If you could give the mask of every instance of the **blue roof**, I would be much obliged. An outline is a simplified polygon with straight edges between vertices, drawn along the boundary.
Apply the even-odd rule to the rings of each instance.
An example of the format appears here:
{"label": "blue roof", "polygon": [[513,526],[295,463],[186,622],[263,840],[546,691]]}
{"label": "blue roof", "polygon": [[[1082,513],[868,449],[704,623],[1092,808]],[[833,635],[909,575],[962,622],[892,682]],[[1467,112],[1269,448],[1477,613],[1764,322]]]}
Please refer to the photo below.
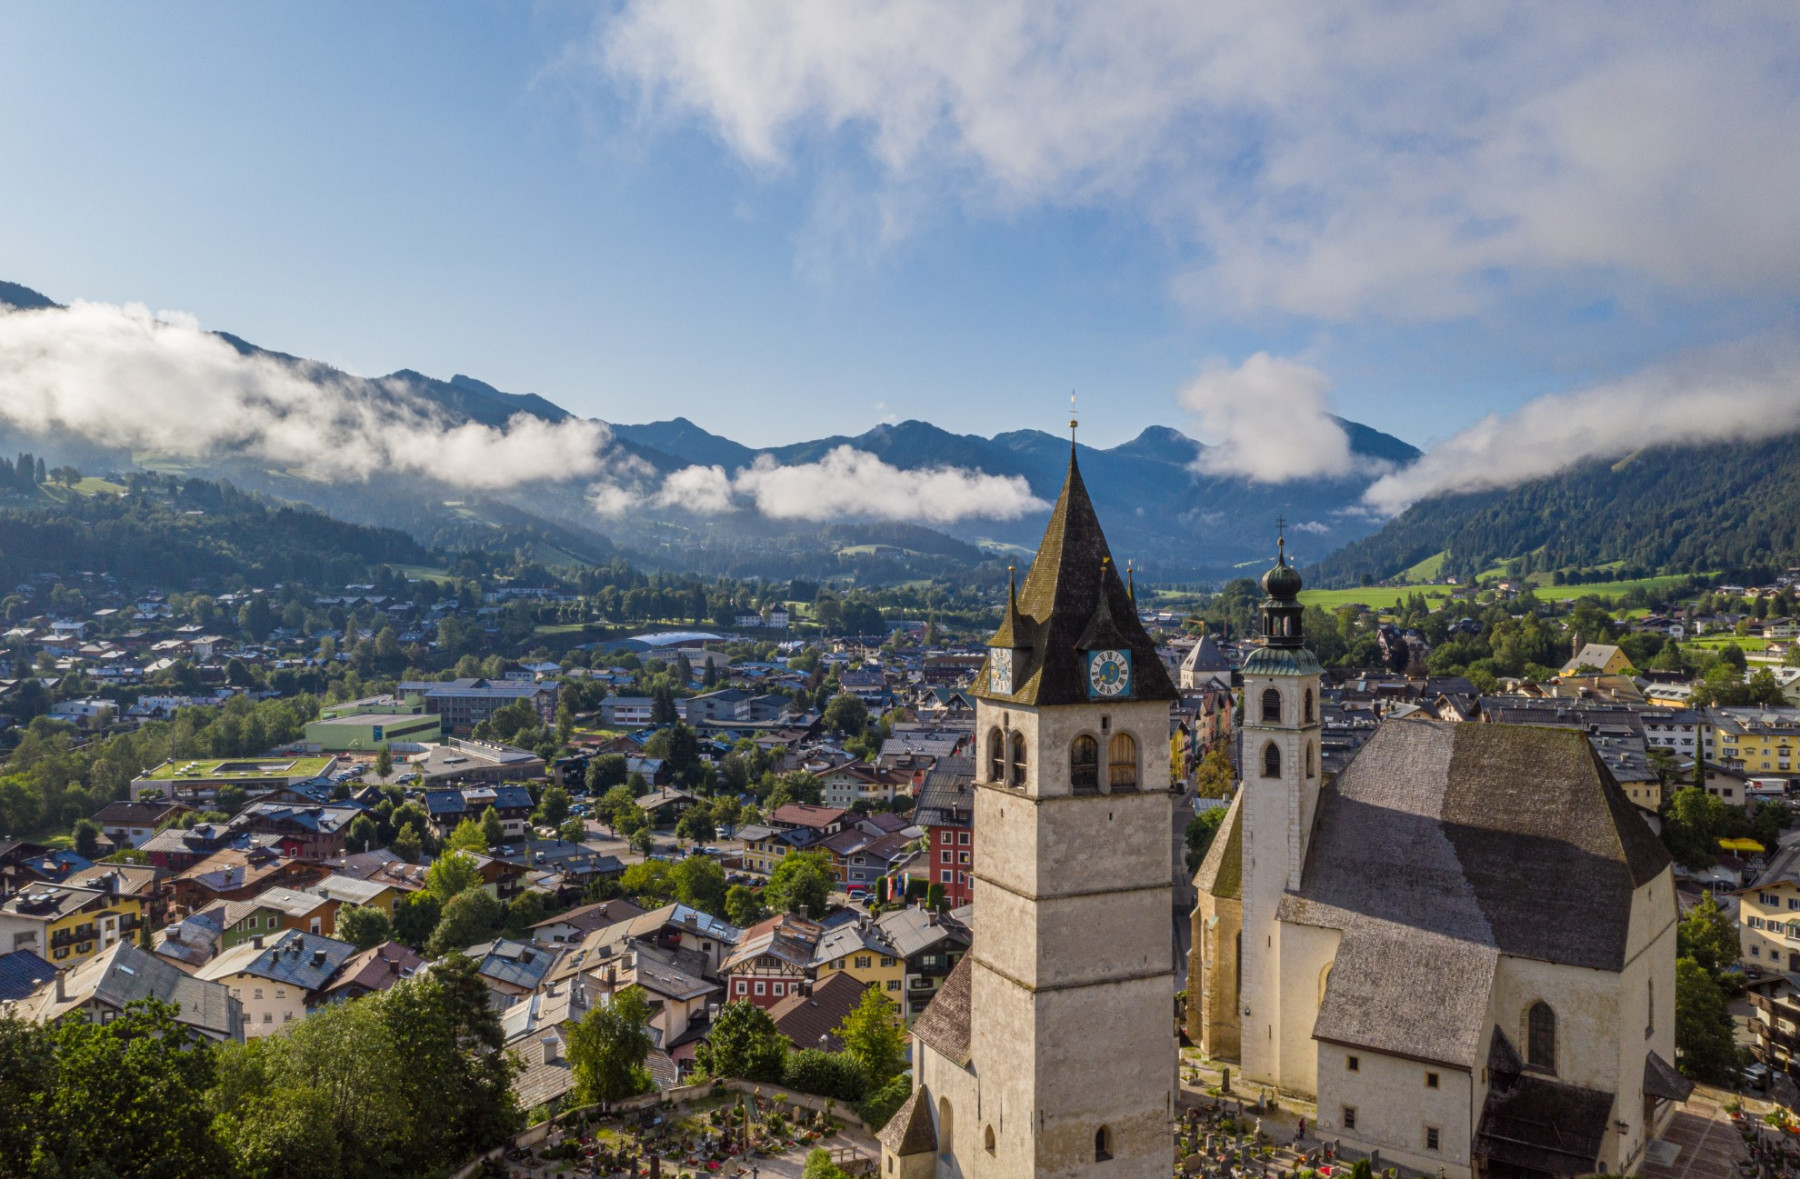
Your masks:
{"label": "blue roof", "polygon": [[320,935],[288,930],[261,952],[252,963],[242,968],[246,972],[278,982],[289,983],[308,991],[317,990],[325,984],[347,960],[358,952],[356,945]]}
{"label": "blue roof", "polygon": [[534,806],[528,788],[516,785],[503,785],[495,788],[495,806],[506,809],[521,808],[529,810]]}
{"label": "blue roof", "polygon": [[465,953],[479,963],[479,974],[533,991],[560,956],[554,951],[528,943],[501,938],[489,943],[470,947]]}
{"label": "blue roof", "polygon": [[57,972],[53,965],[28,949],[0,955],[0,1002],[20,1000],[26,998],[37,989],[40,984],[53,978]]}
{"label": "blue roof", "polygon": [[1322,674],[1322,666],[1312,652],[1303,648],[1278,648],[1262,647],[1251,652],[1244,662],[1241,671],[1246,676],[1306,676]]}
{"label": "blue roof", "polygon": [[451,789],[425,791],[423,800],[429,816],[435,817],[441,815],[463,813],[466,809],[462,791]]}

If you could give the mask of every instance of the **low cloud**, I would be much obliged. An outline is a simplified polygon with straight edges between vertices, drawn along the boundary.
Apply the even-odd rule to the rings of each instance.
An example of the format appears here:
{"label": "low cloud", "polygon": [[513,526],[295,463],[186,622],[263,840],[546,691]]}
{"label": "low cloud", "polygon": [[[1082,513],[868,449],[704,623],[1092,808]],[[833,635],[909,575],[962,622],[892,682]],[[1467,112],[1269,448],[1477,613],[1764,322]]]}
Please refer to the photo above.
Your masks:
{"label": "low cloud", "polygon": [[849,446],[838,446],[817,462],[782,466],[766,454],[732,476],[719,466],[693,466],[671,474],[647,499],[653,506],[678,507],[706,516],[746,508],[773,519],[819,521],[846,517],[947,524],[970,518],[1014,519],[1049,506],[1032,493],[1024,478],[946,467],[905,470]]}
{"label": "low cloud", "polygon": [[395,382],[357,378],[315,363],[244,354],[182,313],[153,314],[145,307],[78,302],[67,308],[0,312],[0,418],[28,431],[73,433],[98,444],[191,457],[250,456],[317,478],[358,481],[377,473],[415,474],[473,489],[500,489],[544,479],[586,478],[639,463],[632,457],[612,450],[610,430],[601,422],[575,420],[553,423],[518,414],[503,428],[450,421],[442,411]]}
{"label": "low cloud", "polygon": [[1331,415],[1330,380],[1320,369],[1259,351],[1234,368],[1222,361],[1212,362],[1177,395],[1182,406],[1196,415],[1201,440],[1208,444],[1194,464],[1196,469],[1208,474],[1245,476],[1255,481],[1274,483],[1351,474],[1360,467],[1344,430]]}
{"label": "low cloud", "polygon": [[1390,516],[1426,496],[1505,487],[1552,475],[1588,458],[1617,458],[1637,450],[1663,445],[1752,439],[1800,430],[1800,339],[1762,338],[1708,350],[1616,381],[1573,392],[1539,397],[1509,415],[1491,415],[1436,446],[1411,466],[1382,477],[1366,492],[1365,503]]}

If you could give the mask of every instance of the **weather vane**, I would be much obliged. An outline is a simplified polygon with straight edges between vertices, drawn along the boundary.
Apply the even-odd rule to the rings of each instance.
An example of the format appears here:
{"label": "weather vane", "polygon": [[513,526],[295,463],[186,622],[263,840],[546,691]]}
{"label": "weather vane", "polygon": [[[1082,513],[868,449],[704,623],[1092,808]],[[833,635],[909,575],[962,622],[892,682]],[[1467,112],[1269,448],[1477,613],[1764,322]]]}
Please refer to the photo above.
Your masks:
{"label": "weather vane", "polygon": [[1070,399],[1071,408],[1069,425],[1071,432],[1071,440],[1073,445],[1075,440],[1078,421],[1076,406],[1076,394],[1072,389]]}

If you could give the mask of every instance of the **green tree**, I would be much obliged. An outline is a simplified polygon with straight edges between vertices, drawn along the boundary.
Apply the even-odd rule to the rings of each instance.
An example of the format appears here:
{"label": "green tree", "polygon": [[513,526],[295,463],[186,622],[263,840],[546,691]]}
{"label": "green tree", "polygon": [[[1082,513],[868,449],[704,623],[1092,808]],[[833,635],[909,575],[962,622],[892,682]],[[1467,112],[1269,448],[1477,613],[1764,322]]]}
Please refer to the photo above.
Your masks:
{"label": "green tree", "polygon": [[609,1001],[590,1008],[584,1018],[569,1029],[569,1058],[575,1081],[575,1102],[582,1104],[613,1101],[654,1090],[654,1082],[644,1064],[654,1043],[649,1026],[652,1013],[645,991],[634,984],[615,993]]}
{"label": "green tree", "polygon": [[787,1043],[766,1012],[746,999],[726,1005],[720,1012],[710,1035],[696,1045],[695,1063],[706,1075],[776,1083],[782,1079]]}
{"label": "green tree", "polygon": [[1190,876],[1197,871],[1223,822],[1228,810],[1226,807],[1215,807],[1195,815],[1186,826],[1185,834],[1187,870]]}
{"label": "green tree", "polygon": [[422,843],[417,826],[410,823],[402,827],[391,845],[391,849],[404,860],[410,863],[416,863],[422,854]]}
{"label": "green tree", "polygon": [[23,1176],[29,1174],[36,1141],[38,1109],[49,1097],[54,1069],[52,1026],[27,1022],[9,1014],[0,1014],[0,1108],[8,1112],[0,1120],[0,1175]]}
{"label": "green tree", "polygon": [[558,827],[570,816],[571,799],[567,791],[560,785],[552,784],[544,789],[537,811],[537,820],[547,826]]}
{"label": "green tree", "polygon": [[926,908],[943,911],[946,905],[946,892],[942,884],[937,882],[932,882],[927,886],[925,900]]}
{"label": "green tree", "polygon": [[378,827],[368,814],[359,814],[350,824],[345,833],[346,847],[356,852],[366,851],[373,848],[379,841]]}
{"label": "green tree", "polygon": [[688,807],[683,811],[675,826],[675,832],[678,837],[699,843],[715,838],[716,834],[709,809],[706,805],[696,804]]}
{"label": "green tree", "polygon": [[1723,989],[1709,970],[1691,957],[1681,957],[1676,963],[1676,1063],[1683,1073],[1694,1080],[1714,1084],[1731,1084],[1736,1078],[1739,1054],[1734,1042],[1734,1025]]}
{"label": "green tree", "polygon": [[1235,777],[1229,757],[1222,748],[1215,748],[1201,758],[1195,769],[1196,792],[1198,797],[1212,799],[1225,799],[1231,797],[1235,786]]}
{"label": "green tree", "polygon": [[483,853],[490,847],[483,823],[471,817],[462,820],[452,831],[444,846],[447,851],[467,851]]}
{"label": "green tree", "polygon": [[1705,969],[1715,973],[1736,964],[1740,951],[1735,921],[1716,900],[1711,892],[1706,891],[1699,902],[1682,917],[1677,928],[1678,956],[1695,960]]}
{"label": "green tree", "polygon": [[583,843],[587,837],[586,823],[578,817],[565,820],[559,828],[558,835],[563,841],[573,843]]}
{"label": "green tree", "polygon": [[405,1175],[437,1172],[493,1146],[522,1126],[523,1118],[510,1087],[517,1068],[504,1049],[504,1035],[487,987],[466,955],[455,954],[433,966],[432,970],[387,991],[380,1009],[395,1041],[407,1046],[408,1082],[404,1090],[414,1134],[410,1164],[397,1170]]}
{"label": "green tree", "polygon": [[482,883],[479,866],[473,855],[459,850],[448,850],[431,865],[426,874],[426,888],[442,902],[447,904],[454,897]]}
{"label": "green tree", "polygon": [[710,856],[696,855],[681,860],[669,871],[676,898],[682,903],[717,916],[725,914],[726,891],[725,874],[720,865]]}
{"label": "green tree", "polygon": [[504,912],[500,901],[484,889],[471,888],[454,896],[445,904],[440,919],[427,944],[427,952],[434,958],[491,939],[503,918]]}
{"label": "green tree", "polygon": [[388,940],[392,934],[391,922],[387,914],[375,906],[353,906],[339,910],[336,921],[336,933],[338,938],[356,945],[360,949],[367,949]]}
{"label": "green tree", "polygon": [[620,830],[621,820],[627,816],[634,817],[641,816],[641,809],[636,805],[635,797],[628,786],[622,782],[609,788],[596,805],[596,817],[616,831]]}
{"label": "green tree", "polygon": [[893,1003],[876,987],[872,986],[865,990],[858,1004],[834,1030],[843,1044],[843,1051],[860,1065],[871,1087],[879,1088],[905,1067],[905,1027]]}
{"label": "green tree", "polygon": [[830,894],[836,883],[836,878],[825,855],[820,852],[795,852],[784,857],[772,873],[764,894],[766,903],[778,911],[803,914],[815,918],[822,917],[828,908]]}
{"label": "green tree", "polygon": [[823,1148],[816,1148],[808,1154],[803,1169],[802,1179],[849,1179],[848,1174],[833,1161],[830,1151]]}
{"label": "green tree", "polygon": [[378,749],[375,764],[375,774],[384,781],[392,776],[394,767],[393,754],[387,743],[384,742]]}
{"label": "green tree", "polygon": [[831,699],[823,714],[823,723],[833,731],[851,737],[860,735],[868,725],[870,717],[867,705],[858,697],[849,693],[840,693]]}
{"label": "green tree", "polygon": [[36,1105],[38,1174],[77,1176],[207,1177],[221,1174],[229,1164],[213,1129],[205,1098],[215,1076],[211,1044],[193,1039],[176,1020],[176,1007],[154,1000],[138,1000],[108,1024],[75,1019],[61,1021],[50,1031],[53,1053],[49,1088]]}
{"label": "green tree", "polygon": [[628,761],[622,754],[609,753],[590,758],[586,776],[586,786],[590,794],[601,794],[613,787],[623,785],[628,777]]}
{"label": "green tree", "polygon": [[90,819],[83,818],[75,823],[73,829],[74,853],[89,861],[99,859],[99,841],[102,833],[100,827]]}
{"label": "green tree", "polygon": [[764,919],[767,913],[757,893],[749,887],[739,884],[728,887],[725,899],[725,917],[731,923],[741,928],[747,928]]}
{"label": "green tree", "polygon": [[502,844],[505,838],[503,825],[496,808],[490,806],[483,813],[481,828],[485,849],[492,849]]}
{"label": "green tree", "polygon": [[420,890],[401,899],[395,905],[393,921],[393,937],[416,950],[424,950],[441,917],[443,902],[430,890]]}
{"label": "green tree", "polygon": [[765,809],[771,813],[784,805],[795,803],[818,806],[822,801],[823,787],[818,777],[803,771],[795,771],[779,776],[765,798]]}
{"label": "green tree", "polygon": [[649,908],[675,899],[676,889],[670,865],[662,859],[647,859],[626,868],[620,879],[620,884],[624,891],[649,903]]}

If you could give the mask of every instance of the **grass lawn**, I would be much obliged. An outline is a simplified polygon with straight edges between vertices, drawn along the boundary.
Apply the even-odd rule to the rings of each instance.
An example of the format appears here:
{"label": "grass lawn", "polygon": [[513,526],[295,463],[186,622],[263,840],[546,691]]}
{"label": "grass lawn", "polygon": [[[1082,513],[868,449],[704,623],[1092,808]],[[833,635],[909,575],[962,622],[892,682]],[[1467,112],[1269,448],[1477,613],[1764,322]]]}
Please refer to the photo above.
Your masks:
{"label": "grass lawn", "polygon": [[1685,641],[1683,645],[1687,647],[1717,651],[1729,645],[1736,645],[1741,651],[1750,652],[1767,650],[1768,641],[1759,637],[1727,635],[1709,635]]}
{"label": "grass lawn", "polygon": [[1439,585],[1303,590],[1299,596],[1303,604],[1317,606],[1327,611],[1332,611],[1347,605],[1360,604],[1376,609],[1391,609],[1415,594],[1422,594],[1430,603],[1449,598],[1454,587]]}
{"label": "grass lawn", "polygon": [[445,569],[415,565],[396,565],[392,566],[396,571],[409,579],[416,580],[432,580],[446,582],[452,579]]}
{"label": "grass lawn", "polygon": [[1541,599],[1559,601],[1574,600],[1584,597],[1592,597],[1608,600],[1615,600],[1640,587],[1652,595],[1667,590],[1685,581],[1686,575],[1643,578],[1635,580],[1571,586],[1534,585],[1534,594]]}
{"label": "grass lawn", "polygon": [[582,623],[568,623],[566,624],[542,624],[534,626],[533,631],[535,635],[568,634],[581,632],[586,624]]}
{"label": "grass lawn", "polygon": [[1410,567],[1400,573],[1400,578],[1410,583],[1432,583],[1442,576],[1443,566],[1447,556],[1447,551],[1440,551]]}

